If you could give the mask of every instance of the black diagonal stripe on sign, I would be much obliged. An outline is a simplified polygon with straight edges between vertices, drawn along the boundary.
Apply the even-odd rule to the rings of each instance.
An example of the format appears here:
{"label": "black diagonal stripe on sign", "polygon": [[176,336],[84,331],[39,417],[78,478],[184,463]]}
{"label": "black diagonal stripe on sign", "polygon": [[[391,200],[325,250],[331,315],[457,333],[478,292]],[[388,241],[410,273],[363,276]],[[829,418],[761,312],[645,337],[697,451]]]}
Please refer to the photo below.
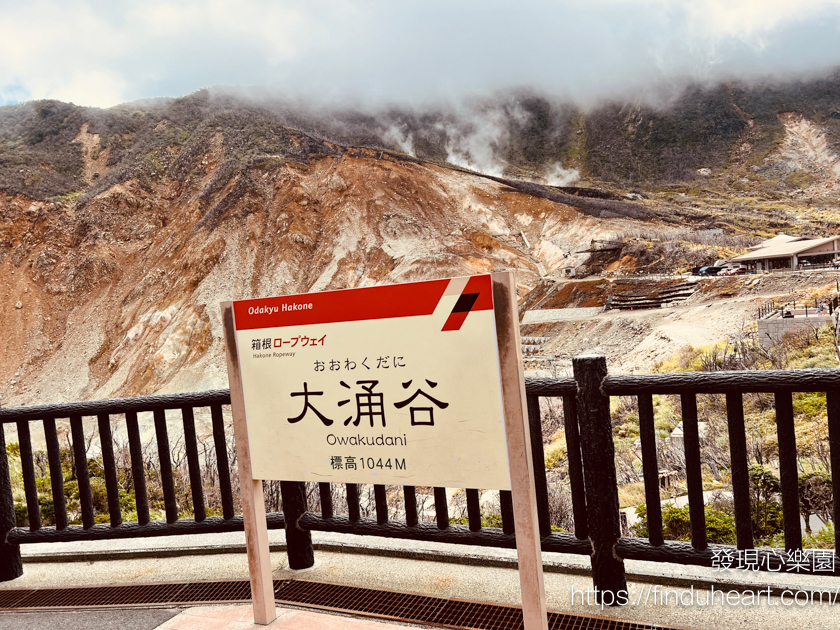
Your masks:
{"label": "black diagonal stripe on sign", "polygon": [[478,293],[471,293],[467,294],[462,294],[459,298],[454,307],[452,313],[470,312],[480,294]]}

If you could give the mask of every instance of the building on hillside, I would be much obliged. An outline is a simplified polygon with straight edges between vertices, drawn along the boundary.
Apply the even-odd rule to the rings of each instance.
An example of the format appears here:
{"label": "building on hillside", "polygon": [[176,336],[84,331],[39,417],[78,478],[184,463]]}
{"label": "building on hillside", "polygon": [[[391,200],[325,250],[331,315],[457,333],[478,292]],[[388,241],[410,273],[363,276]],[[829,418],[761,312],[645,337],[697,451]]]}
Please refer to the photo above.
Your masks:
{"label": "building on hillside", "polygon": [[732,258],[730,262],[744,264],[752,271],[796,270],[804,266],[831,264],[840,259],[840,236],[812,239],[791,236],[781,233],[776,236],[750,248],[751,252]]}
{"label": "building on hillside", "polygon": [[756,250],[767,247],[778,245],[789,242],[805,240],[803,237],[792,236],[781,232],[779,234],[769,239],[763,241],[756,245],[749,247],[750,250]]}

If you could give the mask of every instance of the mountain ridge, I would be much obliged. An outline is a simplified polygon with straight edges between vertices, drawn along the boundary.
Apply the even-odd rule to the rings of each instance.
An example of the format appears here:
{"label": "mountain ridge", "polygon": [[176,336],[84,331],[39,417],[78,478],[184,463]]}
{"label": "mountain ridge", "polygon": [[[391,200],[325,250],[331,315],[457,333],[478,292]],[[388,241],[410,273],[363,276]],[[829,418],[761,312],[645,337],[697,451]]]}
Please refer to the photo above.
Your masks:
{"label": "mountain ridge", "polygon": [[[327,118],[275,104],[271,108],[205,90],[183,98],[94,110],[48,100],[0,108],[0,323],[0,394],[3,404],[128,395],[224,386],[225,381],[218,303],[223,300],[484,273],[500,269],[515,269],[520,299],[569,272],[673,271],[737,253],[757,237],[781,230],[795,234],[837,233],[840,177],[833,103],[840,92],[838,75],[800,90],[825,93],[801,111],[778,112],[782,93],[727,85],[687,92],[672,113],[634,105],[581,112],[532,94],[514,95],[468,123],[476,133],[484,120],[496,135],[479,141],[452,114],[428,115],[426,137],[408,134],[424,118],[401,119],[398,110],[379,118],[346,112]],[[603,177],[611,163],[644,170],[646,157],[655,154],[649,173],[666,173],[658,179]],[[580,168],[577,185],[553,186],[546,177],[549,170],[561,174]],[[707,142],[697,129],[714,136],[718,111],[724,112],[721,134],[692,159],[692,146]],[[692,160],[713,153],[719,163],[699,167]],[[673,149],[684,138],[693,139],[683,154]],[[606,240],[617,246],[601,251],[591,245]],[[519,113],[503,125],[496,113]],[[684,116],[687,125],[663,140]],[[679,163],[671,170],[658,164],[663,160]],[[672,178],[689,172],[690,180]]]}

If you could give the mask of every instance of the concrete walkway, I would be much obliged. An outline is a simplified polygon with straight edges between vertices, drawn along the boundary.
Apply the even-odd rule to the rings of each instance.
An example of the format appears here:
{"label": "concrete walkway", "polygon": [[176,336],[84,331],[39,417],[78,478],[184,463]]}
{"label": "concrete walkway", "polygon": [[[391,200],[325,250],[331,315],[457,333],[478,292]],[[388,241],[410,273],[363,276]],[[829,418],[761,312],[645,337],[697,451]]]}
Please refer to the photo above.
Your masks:
{"label": "concrete walkway", "polygon": [[[629,605],[602,609],[586,593],[592,586],[587,557],[544,553],[547,602],[550,609],[584,615],[594,614],[646,623],[691,628],[787,629],[797,627],[840,628],[840,606],[803,602],[804,596],[768,599],[766,591],[768,580],[795,593],[801,589],[840,590],[840,578],[745,572],[722,574],[702,567],[627,561]],[[450,598],[517,604],[520,598],[514,551],[433,543],[425,543],[312,532],[316,548],[316,565],[306,571],[291,571],[287,567],[282,531],[271,531],[273,577],[303,579]],[[23,588],[152,583],[180,581],[248,579],[243,534],[213,535],[80,543],[43,544],[23,546],[25,575],[15,581],[0,584],[0,588]],[[205,613],[178,611],[178,617],[156,621],[157,625],[176,622],[182,614],[184,627],[211,628],[190,617]],[[737,582],[741,591],[754,592],[750,604],[746,593],[727,596],[719,591],[734,589]],[[0,613],[0,628],[34,627],[9,625],[9,613]],[[709,588],[717,589],[713,605],[709,605]],[[14,613],[16,620],[32,614]],[[310,619],[307,630],[319,627]],[[62,627],[48,623],[38,627]],[[94,623],[95,628],[110,627]]]}
{"label": "concrete walkway", "polygon": [[277,619],[266,626],[255,626],[250,606],[235,605],[237,606],[208,606],[189,608],[159,626],[159,630],[244,630],[254,628],[293,630],[385,630],[396,627],[420,627],[389,622],[287,608],[277,608]]}
{"label": "concrete walkway", "polygon": [[277,607],[277,618],[267,626],[253,624],[253,614],[250,605],[207,605],[187,608],[86,610],[67,612],[0,613],[0,626],[5,630],[126,630],[248,630],[255,629],[282,630],[386,630],[395,628],[420,627],[412,625],[282,607]]}

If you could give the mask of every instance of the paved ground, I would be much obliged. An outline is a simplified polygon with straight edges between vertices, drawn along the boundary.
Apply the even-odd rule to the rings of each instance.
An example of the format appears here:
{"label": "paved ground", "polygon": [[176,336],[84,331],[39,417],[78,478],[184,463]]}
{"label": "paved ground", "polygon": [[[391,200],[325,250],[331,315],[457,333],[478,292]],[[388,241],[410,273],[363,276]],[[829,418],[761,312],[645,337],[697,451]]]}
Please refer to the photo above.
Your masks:
{"label": "paved ground", "polygon": [[[806,602],[805,595],[770,598],[768,605],[766,581],[787,585],[794,593],[800,589],[840,589],[840,578],[742,572],[724,577],[707,568],[626,561],[631,596],[628,605],[601,610],[586,593],[593,583],[587,573],[589,558],[559,554],[544,554],[546,594],[549,608],[579,614],[596,614],[648,623],[706,629],[840,628],[840,607]],[[271,555],[275,578],[289,577],[454,598],[519,604],[519,584],[513,551],[313,533],[316,549],[316,566],[304,571],[288,570],[285,551],[274,551]],[[247,566],[240,533],[214,536],[182,537],[94,543],[25,545],[24,575],[0,588],[25,588],[229,579],[247,579]],[[173,611],[146,611],[151,616],[136,619],[137,626],[118,624],[119,629],[153,628],[167,620],[153,617]],[[0,628],[28,628],[37,626],[10,624],[31,622],[32,616],[0,614]],[[754,592],[728,596],[719,591],[733,588],[724,581],[736,578]],[[67,616],[44,614],[42,628],[61,628]],[[274,549],[283,549],[283,532],[271,532]],[[93,620],[90,625],[76,623],[72,627],[109,628]],[[713,605],[709,605],[709,589],[717,589]],[[106,613],[108,619],[123,616],[122,612]],[[313,620],[306,630],[318,628]]]}
{"label": "paved ground", "polygon": [[[255,626],[259,628],[290,630],[384,630],[401,627],[419,627],[360,618],[277,607],[278,618],[267,626]],[[242,630],[254,628],[250,606],[235,606],[201,607],[189,608],[159,626],[160,630]]]}
{"label": "paved ground", "polygon": [[46,613],[0,613],[0,626],[5,630],[235,630],[255,629],[310,630],[384,630],[419,626],[372,620],[349,616],[278,607],[276,620],[267,626],[254,625],[251,607],[246,605],[224,605],[181,608],[153,609],[123,609]]}
{"label": "paved ground", "polygon": [[180,613],[182,609],[124,609],[122,610],[104,610],[46,613],[0,613],[0,626],[5,630],[85,630],[89,628],[97,630],[152,630],[159,627]]}

